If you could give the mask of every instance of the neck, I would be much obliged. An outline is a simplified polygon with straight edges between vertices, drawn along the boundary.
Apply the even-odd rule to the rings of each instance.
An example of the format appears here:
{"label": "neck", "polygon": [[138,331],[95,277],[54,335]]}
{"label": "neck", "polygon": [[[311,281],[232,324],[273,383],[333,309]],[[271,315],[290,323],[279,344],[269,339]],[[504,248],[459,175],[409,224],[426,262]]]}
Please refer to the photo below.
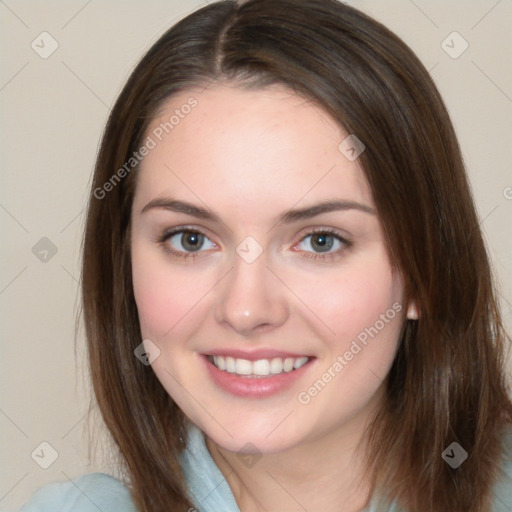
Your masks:
{"label": "neck", "polygon": [[299,445],[278,453],[265,454],[253,464],[249,464],[236,453],[223,449],[208,438],[206,442],[213,459],[225,477],[242,512],[273,512],[277,511],[298,512],[322,510],[324,512],[359,512],[369,504],[369,483],[365,477],[365,469],[362,462],[365,447],[363,435],[369,415],[362,415],[353,418],[340,428],[325,433],[320,437],[312,437]]}

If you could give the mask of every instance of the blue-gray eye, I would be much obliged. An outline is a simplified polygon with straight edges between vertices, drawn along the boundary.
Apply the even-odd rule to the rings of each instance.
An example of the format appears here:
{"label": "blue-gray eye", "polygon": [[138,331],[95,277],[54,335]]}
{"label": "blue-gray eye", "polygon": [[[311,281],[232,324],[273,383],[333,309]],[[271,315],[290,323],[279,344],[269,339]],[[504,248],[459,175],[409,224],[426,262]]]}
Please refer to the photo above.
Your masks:
{"label": "blue-gray eye", "polygon": [[[170,235],[167,242],[175,249],[179,251],[192,252],[196,252],[204,248],[205,241],[210,241],[211,246],[206,248],[211,248],[216,245],[208,239],[204,234],[195,231],[181,230]],[[176,241],[178,246],[176,246]]]}
{"label": "blue-gray eye", "polygon": [[[307,239],[310,239],[310,247],[312,247],[315,252],[328,252],[334,247],[337,251],[341,246],[343,241],[338,236],[331,233],[325,232],[321,232],[308,235],[300,242],[304,244]],[[303,248],[302,248],[298,247],[302,250],[308,250]]]}

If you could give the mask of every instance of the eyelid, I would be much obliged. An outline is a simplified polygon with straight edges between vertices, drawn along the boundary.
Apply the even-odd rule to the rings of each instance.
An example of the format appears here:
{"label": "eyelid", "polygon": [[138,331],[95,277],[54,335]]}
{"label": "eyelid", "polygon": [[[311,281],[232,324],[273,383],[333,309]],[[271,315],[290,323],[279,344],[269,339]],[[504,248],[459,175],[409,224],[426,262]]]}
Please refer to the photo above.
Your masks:
{"label": "eyelid", "polygon": [[210,236],[207,234],[205,229],[193,226],[194,225],[184,225],[166,229],[165,229],[159,237],[161,239],[167,239],[176,234],[182,232],[190,232],[199,233],[206,237],[212,241]]}
{"label": "eyelid", "polygon": [[304,239],[306,236],[314,234],[319,234],[323,233],[333,235],[346,242],[349,242],[350,236],[342,231],[335,228],[329,227],[310,227],[308,228],[304,228],[299,236],[301,236],[300,241]]}

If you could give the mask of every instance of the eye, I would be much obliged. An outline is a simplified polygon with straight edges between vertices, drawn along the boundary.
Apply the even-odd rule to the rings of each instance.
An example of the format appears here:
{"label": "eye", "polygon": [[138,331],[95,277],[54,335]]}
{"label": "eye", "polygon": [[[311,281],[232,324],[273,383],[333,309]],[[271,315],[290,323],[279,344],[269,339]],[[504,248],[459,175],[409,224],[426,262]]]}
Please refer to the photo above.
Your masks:
{"label": "eye", "polygon": [[319,230],[316,230],[307,234],[298,245],[298,249],[312,254],[305,257],[316,259],[326,259],[334,256],[339,253],[344,249],[350,247],[351,243],[346,239],[335,232],[323,229]]}
{"label": "eye", "polygon": [[193,253],[202,252],[201,249],[210,249],[216,246],[206,235],[201,232],[196,230],[180,228],[163,234],[163,235],[159,241],[165,244],[167,250],[169,250],[174,255],[182,257],[196,257]]}

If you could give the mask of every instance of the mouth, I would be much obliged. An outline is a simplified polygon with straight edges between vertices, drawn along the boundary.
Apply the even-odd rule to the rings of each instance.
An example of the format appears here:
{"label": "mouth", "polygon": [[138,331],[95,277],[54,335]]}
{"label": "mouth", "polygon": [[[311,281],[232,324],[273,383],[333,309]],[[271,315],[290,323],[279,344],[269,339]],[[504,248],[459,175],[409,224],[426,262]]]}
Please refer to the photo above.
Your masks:
{"label": "mouth", "polygon": [[265,358],[254,360],[217,355],[206,355],[207,360],[220,371],[235,375],[240,377],[253,378],[270,378],[279,375],[295,372],[314,358],[306,356],[296,357],[275,357],[268,359]]}
{"label": "mouth", "polygon": [[316,366],[317,357],[300,353],[287,352],[268,347],[261,347],[257,349],[216,349],[200,354],[207,374],[215,386],[233,396],[254,399],[261,399],[279,395],[293,389],[297,382],[304,380],[305,376]]}

